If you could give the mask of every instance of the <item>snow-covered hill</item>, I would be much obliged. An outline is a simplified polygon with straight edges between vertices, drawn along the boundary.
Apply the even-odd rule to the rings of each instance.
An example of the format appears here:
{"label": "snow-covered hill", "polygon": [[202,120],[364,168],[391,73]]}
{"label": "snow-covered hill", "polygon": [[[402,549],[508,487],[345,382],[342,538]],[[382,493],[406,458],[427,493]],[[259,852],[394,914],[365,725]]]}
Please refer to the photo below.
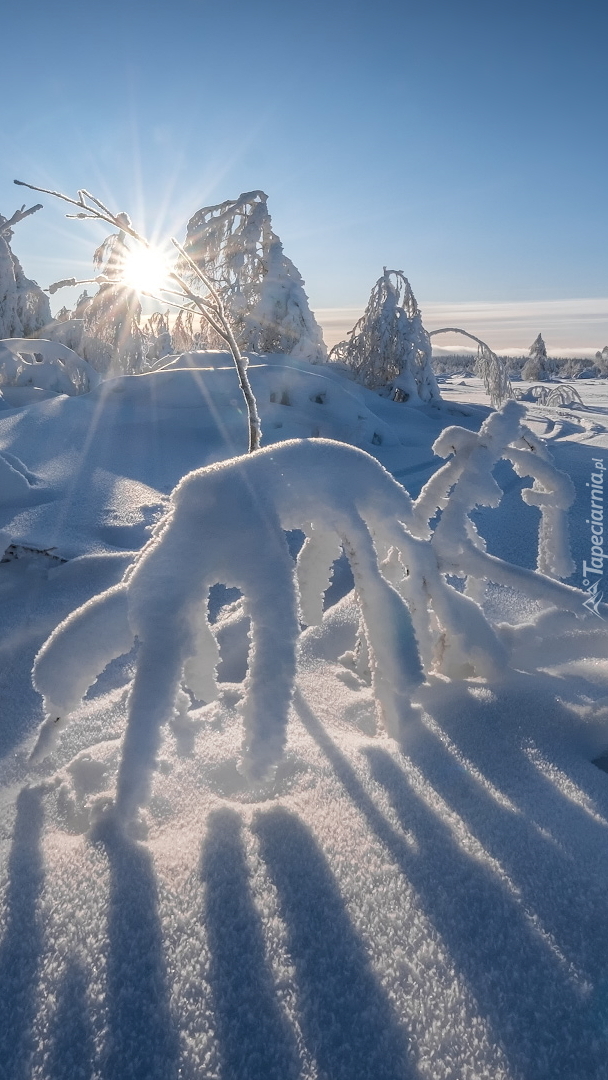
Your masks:
{"label": "snow-covered hill", "polygon": [[[248,622],[233,594],[214,589],[211,608],[221,652],[219,699],[207,705],[186,694],[165,732],[139,837],[122,833],[101,812],[114,793],[137,650],[112,661],[88,693],[51,756],[36,766],[27,761],[44,713],[30,676],[35,655],[52,630],[75,608],[119,581],[167,507],[169,493],[185,472],[245,451],[246,427],[236,377],[225,353],[199,355],[153,375],[114,379],[77,398],[54,395],[18,408],[6,400],[0,415],[0,527],[9,550],[0,566],[0,878],[0,1077],[4,1080],[172,1080],[296,1080],[470,1080],[503,1078],[599,1080],[606,1075],[608,935],[604,910],[608,876],[608,777],[593,761],[608,751],[608,634],[598,614],[545,612],[524,592],[490,586],[484,604],[511,651],[511,671],[500,680],[430,678],[416,693],[422,719],[396,742],[379,727],[368,674],[354,660],[360,616],[345,563],[338,563],[323,624],[303,631],[285,754],[272,781],[250,785],[238,770]],[[252,358],[251,379],[260,406],[264,444],[309,436],[344,440],[371,453],[415,496],[441,463],[430,447],[448,424],[477,430],[489,412],[478,381],[453,379],[441,385],[445,405],[413,408],[380,398],[330,369],[271,358]],[[527,406],[527,422],[576,484],[570,521],[577,587],[589,552],[589,484],[594,460],[608,458],[608,397],[605,383],[583,390],[598,396],[586,411]],[[494,473],[506,493],[500,506],[473,515],[490,551],[527,568],[535,565],[538,511],[520,500],[522,482],[504,460]]]}

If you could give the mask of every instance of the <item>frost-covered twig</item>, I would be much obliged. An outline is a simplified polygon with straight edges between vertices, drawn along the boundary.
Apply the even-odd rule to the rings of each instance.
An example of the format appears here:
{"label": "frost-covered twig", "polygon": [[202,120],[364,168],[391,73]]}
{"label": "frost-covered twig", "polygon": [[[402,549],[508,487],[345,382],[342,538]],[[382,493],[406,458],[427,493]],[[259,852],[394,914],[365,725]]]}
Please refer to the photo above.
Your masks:
{"label": "frost-covered twig", "polygon": [[19,210],[15,211],[11,218],[0,223],[0,235],[1,235],[11,230],[13,226],[22,220],[43,208],[42,204],[37,204],[26,210],[24,203]]}
{"label": "frost-covered twig", "polygon": [[[209,291],[211,298],[195,293],[176,270],[167,271],[167,278],[178,286],[180,296],[189,301],[192,306],[197,309],[213,328],[226,342],[232,354],[247,410],[249,433],[249,452],[258,449],[261,439],[261,425],[256,403],[247,374],[247,358],[241,355],[222,302],[210,281],[197,269],[198,277]],[[50,195],[78,208],[80,212],[71,216],[81,219],[102,220],[119,230],[119,235],[126,234],[147,249],[151,248],[150,242],[141,234],[135,230],[126,214],[115,214],[96,197],[84,189],[79,190],[77,200],[58,192],[15,180],[15,184]],[[49,293],[64,285],[84,284],[71,278],[50,286]],[[116,283],[113,276],[109,281],[106,274],[102,278],[90,279],[105,284]],[[170,240],[183,257],[189,259],[175,238]]]}

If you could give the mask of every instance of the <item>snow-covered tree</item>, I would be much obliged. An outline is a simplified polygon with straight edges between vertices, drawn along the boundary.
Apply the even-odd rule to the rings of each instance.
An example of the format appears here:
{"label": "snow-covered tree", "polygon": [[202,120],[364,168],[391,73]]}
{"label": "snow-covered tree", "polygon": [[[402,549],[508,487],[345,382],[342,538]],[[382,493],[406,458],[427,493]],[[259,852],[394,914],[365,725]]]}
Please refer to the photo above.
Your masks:
{"label": "snow-covered tree", "polygon": [[169,327],[169,313],[154,312],[148,319],[142,328],[146,346],[146,358],[148,362],[159,360],[173,353],[172,337]]}
{"label": "snow-covered tree", "polygon": [[[478,433],[457,426],[446,429],[432,448],[447,461],[428,482],[415,502],[375,459],[352,446],[321,439],[292,440],[189,473],[174,490],[169,511],[120,583],[87,602],[54,631],[36,658],[33,681],[45,699],[46,717],[32,758],[45,756],[85,693],[109,661],[130,650],[136,637],[139,649],[117,787],[116,811],[121,822],[129,824],[147,799],[163,728],[177,706],[182,683],[204,702],[216,697],[219,647],[208,619],[208,590],[217,582],[240,588],[251,623],[251,649],[243,712],[244,728],[243,767],[253,780],[264,779],[281,758],[295,680],[300,623],[319,624],[334,561],[343,548],[352,567],[361,615],[361,638],[380,712],[389,734],[398,737],[419,717],[412,700],[426,673],[451,678],[496,678],[509,666],[509,634],[492,623],[481,606],[486,580],[518,589],[543,606],[556,606],[582,615],[584,593],[554,579],[571,573],[566,511],[575,493],[570,480],[553,466],[546,450],[523,425],[524,407],[512,401],[489,416]],[[519,476],[534,478],[522,497],[541,510],[537,572],[521,568],[489,554],[470,516],[477,505],[497,506],[503,493],[491,473],[500,457],[510,460]],[[294,565],[283,533],[300,528],[307,537]],[[451,584],[452,575],[465,579],[465,592]]]}
{"label": "snow-covered tree", "polygon": [[429,337],[423,326],[420,311],[408,280],[401,271],[390,271],[386,269],[373,288],[364,314],[349,334],[348,339],[339,343],[331,350],[330,360],[343,363],[352,371],[355,379],[371,389],[381,390],[397,400],[413,403],[440,401],[440,395],[431,365],[432,351]]}
{"label": "snow-covered tree", "polygon": [[596,364],[601,374],[604,375],[608,374],[608,344],[603,349],[596,352],[595,357]]}
{"label": "snow-covered tree", "polygon": [[23,208],[8,219],[0,214],[0,338],[17,337],[28,337],[36,334],[52,320],[49,299],[35,281],[27,278],[18,259],[11,249],[12,225],[38,208],[33,208],[25,213]]}
{"label": "snow-covered tree", "polygon": [[[321,331],[309,307],[303,281],[296,267],[284,253],[282,243],[273,230],[265,192],[253,191],[239,195],[238,199],[201,209],[189,220],[184,250],[214,285],[224,304],[240,349],[262,353],[280,352],[314,363],[324,361],[327,355]],[[217,348],[220,343],[210,326],[202,327],[203,340],[201,347]],[[181,268],[185,278],[190,274],[185,263]]]}
{"label": "snow-covered tree", "polygon": [[[82,313],[84,334],[83,347],[91,363],[100,370],[108,370],[115,374],[136,374],[144,367],[145,343],[139,324],[141,316],[141,307],[137,292],[124,283],[124,267],[129,254],[126,233],[121,229],[116,233],[110,234],[94,252],[93,261],[99,276],[104,278],[97,293],[90,298],[85,293],[80,297],[78,305]],[[120,223],[130,226],[131,222],[127,214],[120,214],[116,216]]]}
{"label": "snow-covered tree", "polygon": [[539,333],[529,349],[529,356],[522,370],[522,380],[532,382],[543,381],[550,377],[551,373],[551,364],[547,355],[546,346],[541,334]]}

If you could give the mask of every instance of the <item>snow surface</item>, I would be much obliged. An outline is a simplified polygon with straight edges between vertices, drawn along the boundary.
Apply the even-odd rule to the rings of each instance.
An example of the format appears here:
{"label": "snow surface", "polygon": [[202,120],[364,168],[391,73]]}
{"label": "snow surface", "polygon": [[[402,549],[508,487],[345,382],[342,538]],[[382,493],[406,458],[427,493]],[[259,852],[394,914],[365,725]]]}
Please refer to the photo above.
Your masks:
{"label": "snow surface", "polygon": [[[601,1078],[606,1076],[608,977],[607,885],[608,775],[592,763],[608,751],[608,635],[598,615],[544,610],[525,590],[489,585],[483,603],[511,656],[511,669],[499,678],[433,676],[415,692],[422,718],[397,741],[375,725],[375,702],[364,660],[356,655],[360,616],[344,561],[337,563],[324,618],[299,638],[297,686],[290,712],[284,756],[271,781],[251,783],[238,769],[249,618],[234,593],[212,589],[210,617],[220,649],[219,696],[208,704],[184,694],[163,734],[139,840],[124,834],[101,812],[115,792],[131,684],[142,650],[116,656],[92,685],[51,755],[36,766],[28,761],[44,713],[30,675],[35,654],[59,623],[84,603],[118,585],[167,507],[170,492],[186,472],[245,452],[247,433],[235,375],[223,353],[151,375],[112,380],[79,397],[60,396],[0,411],[0,527],[3,542],[55,550],[56,559],[29,554],[0,564],[0,681],[3,721],[0,730],[0,1077],[12,1080],[219,1078],[412,1079]],[[267,442],[314,436],[344,440],[374,456],[415,496],[443,463],[430,449],[445,428],[456,425],[475,433],[490,414],[479,379],[442,385],[445,406],[409,409],[346,381],[337,371],[253,357],[250,370]],[[605,382],[583,386],[587,411],[526,406],[526,425],[547,439],[553,460],[574,481],[575,499],[568,512],[577,587],[589,552],[589,482],[594,459],[608,456],[608,399]],[[493,473],[505,493],[501,505],[471,512],[489,553],[532,571],[536,563],[539,511],[519,496],[530,483],[501,460]],[[309,619],[318,617],[319,580],[304,551],[300,574]],[[334,540],[319,538],[327,562]]]}

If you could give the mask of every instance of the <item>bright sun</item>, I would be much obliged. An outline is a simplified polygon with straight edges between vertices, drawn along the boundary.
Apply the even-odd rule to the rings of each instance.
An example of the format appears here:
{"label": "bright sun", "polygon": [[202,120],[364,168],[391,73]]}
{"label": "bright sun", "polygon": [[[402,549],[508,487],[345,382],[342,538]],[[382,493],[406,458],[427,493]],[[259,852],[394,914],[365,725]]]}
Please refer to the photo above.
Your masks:
{"label": "bright sun", "polygon": [[158,294],[166,284],[169,267],[167,254],[157,248],[151,248],[139,247],[129,252],[124,262],[124,281],[137,291]]}

